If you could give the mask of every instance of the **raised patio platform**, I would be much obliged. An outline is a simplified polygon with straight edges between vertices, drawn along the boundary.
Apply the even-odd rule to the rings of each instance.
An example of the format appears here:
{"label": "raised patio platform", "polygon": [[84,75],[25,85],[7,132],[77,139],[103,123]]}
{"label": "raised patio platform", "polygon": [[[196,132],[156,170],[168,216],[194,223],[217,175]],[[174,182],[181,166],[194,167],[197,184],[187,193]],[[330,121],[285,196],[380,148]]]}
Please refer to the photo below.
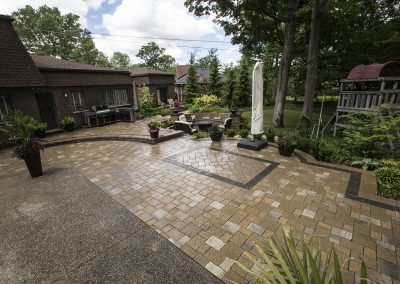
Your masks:
{"label": "raised patio platform", "polygon": [[44,147],[49,147],[66,144],[73,143],[96,141],[130,141],[151,144],[156,144],[183,136],[185,132],[168,129],[160,129],[159,139],[152,139],[149,134],[146,121],[140,121],[132,123],[126,123],[122,122],[105,126],[93,128],[84,128],[78,129],[72,132],[65,132],[59,133],[45,137],[41,141]]}

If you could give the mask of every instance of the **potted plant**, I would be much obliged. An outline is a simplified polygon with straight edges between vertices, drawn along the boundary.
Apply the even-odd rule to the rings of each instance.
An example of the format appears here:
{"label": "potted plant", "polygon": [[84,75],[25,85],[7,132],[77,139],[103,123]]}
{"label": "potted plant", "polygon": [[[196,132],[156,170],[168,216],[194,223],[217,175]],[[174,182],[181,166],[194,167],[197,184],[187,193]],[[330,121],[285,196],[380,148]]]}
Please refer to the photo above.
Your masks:
{"label": "potted plant", "polygon": [[74,130],[75,123],[75,119],[73,117],[65,116],[61,121],[61,125],[63,128],[65,130],[70,132]]}
{"label": "potted plant", "polygon": [[34,135],[38,138],[42,138],[46,136],[46,134],[45,132],[47,128],[47,123],[39,122],[40,121],[35,121],[34,124],[35,128]]}
{"label": "potted plant", "polygon": [[158,122],[151,121],[148,125],[149,131],[151,138],[155,139],[159,137],[159,133],[160,125]]}
{"label": "potted plant", "polygon": [[280,155],[287,156],[291,156],[294,151],[295,147],[295,141],[289,137],[285,136],[280,137],[276,136],[275,137],[275,141],[277,144]]}
{"label": "potted plant", "polygon": [[210,137],[212,141],[216,141],[216,142],[221,140],[222,138],[223,131],[219,126],[215,125],[211,127],[209,131]]}
{"label": "potted plant", "polygon": [[0,128],[0,131],[4,133],[9,137],[9,141],[15,145],[13,152],[12,157],[24,160],[32,178],[43,175],[41,160],[40,155],[40,150],[44,150],[42,146],[36,139],[32,137],[36,129],[35,124],[37,123],[33,118],[26,116],[21,112],[16,110],[8,115],[6,118],[6,124]]}

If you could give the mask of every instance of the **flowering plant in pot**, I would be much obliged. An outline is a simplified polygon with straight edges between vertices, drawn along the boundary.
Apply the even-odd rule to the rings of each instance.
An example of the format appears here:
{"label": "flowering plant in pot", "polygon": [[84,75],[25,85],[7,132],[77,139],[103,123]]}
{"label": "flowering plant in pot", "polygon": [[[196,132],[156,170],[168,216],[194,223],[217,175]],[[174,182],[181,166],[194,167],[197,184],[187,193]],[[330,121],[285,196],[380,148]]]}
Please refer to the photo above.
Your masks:
{"label": "flowering plant in pot", "polygon": [[222,139],[223,131],[218,125],[213,125],[209,130],[209,134],[212,141],[216,141],[216,142],[221,140]]}
{"label": "flowering plant in pot", "polygon": [[160,124],[157,122],[152,121],[148,124],[149,131],[151,138],[154,138],[152,139],[158,138],[159,134]]}
{"label": "flowering plant in pot", "polygon": [[24,160],[32,178],[43,175],[40,154],[40,150],[43,150],[43,146],[36,139],[32,137],[36,129],[37,122],[31,117],[25,115],[21,112],[16,110],[8,115],[6,118],[6,124],[0,128],[0,131],[4,133],[8,136],[9,141],[15,145],[13,152],[12,157]]}
{"label": "flowering plant in pot", "polygon": [[275,136],[275,139],[274,139],[278,146],[278,148],[280,155],[287,156],[291,156],[294,151],[296,143],[295,142],[293,139],[287,136],[281,136],[283,137]]}
{"label": "flowering plant in pot", "polygon": [[60,122],[63,129],[70,132],[74,130],[75,123],[75,119],[73,117],[65,116]]}
{"label": "flowering plant in pot", "polygon": [[34,121],[35,131],[34,130],[34,135],[38,138],[42,138],[46,136],[46,134],[45,132],[47,128],[47,123],[44,122]]}

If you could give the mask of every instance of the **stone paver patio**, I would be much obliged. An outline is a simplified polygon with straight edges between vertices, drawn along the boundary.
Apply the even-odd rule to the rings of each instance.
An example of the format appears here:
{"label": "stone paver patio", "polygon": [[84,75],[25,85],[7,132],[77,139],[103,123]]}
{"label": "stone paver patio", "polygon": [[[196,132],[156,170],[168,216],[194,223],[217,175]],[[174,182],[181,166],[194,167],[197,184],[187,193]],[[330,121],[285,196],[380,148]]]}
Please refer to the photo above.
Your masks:
{"label": "stone paver patio", "polygon": [[[329,257],[327,253],[333,246],[344,265],[346,283],[353,283],[358,276],[362,257],[369,268],[369,279],[381,283],[400,283],[400,226],[399,203],[374,196],[375,180],[373,174],[343,167],[317,162],[307,155],[299,152],[294,157],[281,157],[275,147],[270,146],[258,152],[237,148],[234,139],[214,144],[207,140],[196,141],[186,136],[154,145],[125,141],[102,141],[67,144],[46,149],[42,157],[44,169],[60,163],[66,163],[74,167],[117,201],[215,275],[225,281],[232,280],[241,283],[248,282],[251,278],[234,262],[238,261],[251,266],[244,254],[248,252],[257,256],[255,243],[263,247],[269,235],[280,240],[283,229],[292,229],[298,238],[304,233],[306,241],[319,247],[325,259]],[[0,156],[0,177],[16,171],[27,171],[22,161],[9,160],[8,151],[1,151]],[[110,131],[106,127],[89,130],[96,132]]]}

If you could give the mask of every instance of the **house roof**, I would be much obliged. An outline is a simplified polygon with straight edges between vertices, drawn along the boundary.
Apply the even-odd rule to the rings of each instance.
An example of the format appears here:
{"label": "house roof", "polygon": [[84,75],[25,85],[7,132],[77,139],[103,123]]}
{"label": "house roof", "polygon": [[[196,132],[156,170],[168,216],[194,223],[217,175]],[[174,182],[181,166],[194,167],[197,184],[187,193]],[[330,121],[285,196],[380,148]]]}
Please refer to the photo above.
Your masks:
{"label": "house roof", "polygon": [[400,77],[400,63],[394,61],[390,61],[390,62],[379,64],[376,63],[368,65],[359,65],[353,68],[347,76],[347,80],[370,79],[376,79],[380,77]]}
{"label": "house roof", "polygon": [[[206,69],[196,68],[197,82],[201,84],[202,83],[208,83],[209,78],[210,74],[210,71]],[[186,82],[188,74],[186,74],[177,79],[175,84],[186,84]]]}
{"label": "house roof", "polygon": [[163,75],[174,76],[174,74],[170,73],[160,70],[149,67],[135,67],[130,70],[132,76],[137,76],[156,75]]}
{"label": "house roof", "polygon": [[190,65],[177,65],[176,68],[176,77],[179,78],[187,74],[189,69]]}
{"label": "house roof", "polygon": [[35,55],[31,55],[32,58],[39,70],[58,71],[69,71],[92,72],[98,72],[105,73],[103,72],[112,73],[129,73],[129,71],[125,70],[118,69],[114,69],[93,65],[88,64],[84,64],[68,60],[59,59],[54,57],[48,56]]}
{"label": "house roof", "polygon": [[44,83],[43,78],[41,74],[26,50],[23,44],[17,34],[12,25],[12,18],[8,16],[0,15],[0,87],[29,87],[42,86]]}

